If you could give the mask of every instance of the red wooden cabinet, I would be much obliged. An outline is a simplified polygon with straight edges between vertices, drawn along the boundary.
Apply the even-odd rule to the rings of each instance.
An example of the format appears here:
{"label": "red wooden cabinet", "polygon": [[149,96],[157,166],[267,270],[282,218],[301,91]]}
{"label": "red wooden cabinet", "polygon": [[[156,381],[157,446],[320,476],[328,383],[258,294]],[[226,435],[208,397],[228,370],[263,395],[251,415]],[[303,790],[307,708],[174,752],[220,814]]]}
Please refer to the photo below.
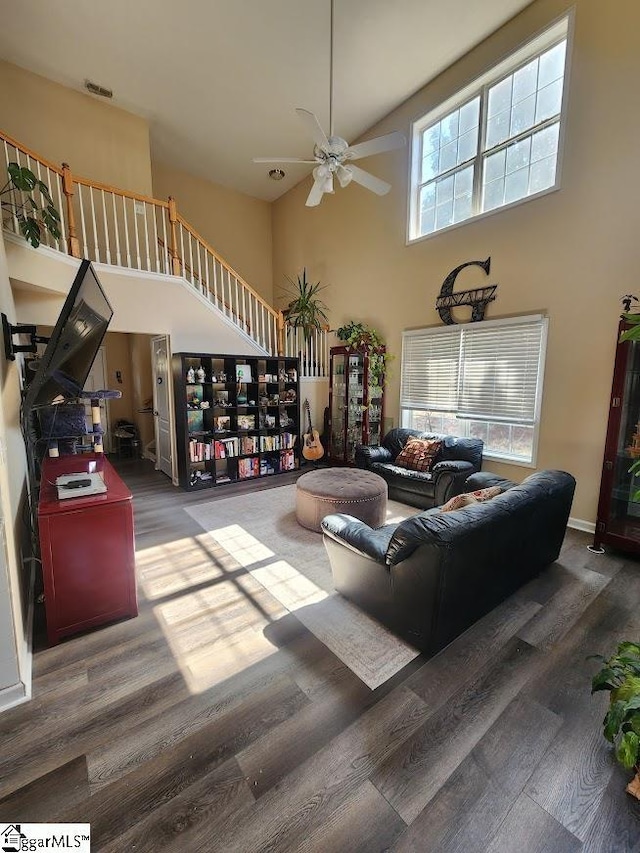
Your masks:
{"label": "red wooden cabinet", "polygon": [[[640,342],[632,341],[617,345],[597,516],[594,547],[599,548],[604,544],[635,553],[640,553],[640,502],[635,499],[640,488],[640,477],[635,477],[629,470],[634,461],[640,457]],[[619,324],[618,335],[631,326],[623,321]]]}
{"label": "red wooden cabinet", "polygon": [[[38,514],[48,640],[53,645],[64,636],[127,616],[136,616],[138,612],[135,576],[135,561],[132,495],[107,459],[99,454],[45,458],[43,463]],[[103,494],[58,500],[55,483],[57,477],[64,474],[86,473],[98,470],[102,475],[108,491]]]}

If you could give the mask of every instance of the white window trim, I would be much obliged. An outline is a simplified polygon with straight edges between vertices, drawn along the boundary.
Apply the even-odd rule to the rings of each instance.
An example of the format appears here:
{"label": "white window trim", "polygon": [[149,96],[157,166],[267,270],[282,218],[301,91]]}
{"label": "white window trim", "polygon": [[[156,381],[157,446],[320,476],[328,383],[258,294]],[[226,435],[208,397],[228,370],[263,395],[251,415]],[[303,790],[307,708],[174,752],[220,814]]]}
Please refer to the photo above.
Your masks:
{"label": "white window trim", "polygon": [[[569,85],[570,61],[572,47],[575,12],[573,7],[559,19],[467,85],[426,113],[422,113],[410,123],[410,146],[406,230],[406,246],[411,245],[507,210],[558,191],[561,187],[561,179]],[[563,40],[567,39],[563,93],[560,114],[560,126],[555,180],[554,185],[538,192],[489,210],[475,213],[468,218],[423,235],[418,235],[418,224],[419,208],[417,188],[419,184],[420,159],[416,152],[420,150],[419,139],[424,129],[457,108],[476,95],[483,97],[483,90],[508,74],[512,73],[536,56]]]}
{"label": "white window trim", "polygon": [[[542,322],[538,374],[539,380],[537,388],[534,409],[534,416],[532,450],[532,458],[530,462],[485,450],[482,454],[484,458],[520,467],[536,469],[537,463],[541,417],[548,337],[548,328],[549,318],[541,314],[536,314],[489,320],[481,322],[482,327],[493,327],[527,323]],[[421,336],[426,333],[437,335],[452,330],[450,325],[435,327],[426,327],[403,331],[402,338],[414,336]],[[405,410],[400,399],[398,415],[398,422],[404,427],[404,414]],[[457,325],[478,325],[476,324],[454,324]]]}

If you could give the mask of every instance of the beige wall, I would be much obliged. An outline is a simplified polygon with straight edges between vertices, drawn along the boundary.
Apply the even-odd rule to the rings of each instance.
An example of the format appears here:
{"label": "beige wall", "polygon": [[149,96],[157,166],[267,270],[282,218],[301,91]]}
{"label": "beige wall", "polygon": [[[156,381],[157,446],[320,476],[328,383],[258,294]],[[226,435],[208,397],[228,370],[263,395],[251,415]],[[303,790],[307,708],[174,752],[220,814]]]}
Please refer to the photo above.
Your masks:
{"label": "beige wall", "polygon": [[[394,185],[388,197],[379,198],[353,185],[325,198],[318,209],[303,208],[310,181],[304,182],[274,204],[274,279],[306,264],[312,278],[331,285],[325,294],[334,328],[349,319],[369,321],[381,329],[396,360],[392,364],[386,413],[398,417],[401,333],[403,329],[440,324],[434,305],[444,276],[462,261],[492,257],[491,282],[499,283],[497,299],[488,309],[487,318],[542,312],[550,317],[538,468],[564,468],[576,476],[578,483],[572,516],[591,522],[595,520],[621,294],[637,290],[638,199],[640,195],[640,171],[637,167],[637,141],[640,136],[640,113],[629,106],[636,102],[640,65],[636,36],[640,28],[640,6],[633,0],[600,3],[577,0],[561,190],[407,246],[405,240],[409,151],[400,151],[370,159],[365,166]],[[563,0],[539,0],[374,128],[370,136],[397,129],[408,134],[410,120],[419,117],[569,8]],[[486,468],[520,479],[530,472],[524,467],[487,462]],[[482,273],[462,275],[457,289],[472,286]]]}
{"label": "beige wall", "polygon": [[[109,401],[109,413],[110,429],[114,429],[117,420],[122,419],[132,421],[134,410],[134,392],[133,371],[131,361],[130,336],[125,333],[107,332],[104,342],[106,369],[107,388],[121,391],[122,395],[120,399],[113,399]],[[121,376],[121,383],[116,377],[118,371]]]}
{"label": "beige wall", "polygon": [[204,180],[173,167],[153,162],[153,190],[156,198],[165,199],[172,195],[176,200],[178,211],[212,247],[241,277],[269,303],[273,305],[272,264],[271,208],[269,203]]}
{"label": "beige wall", "polygon": [[68,162],[74,174],[151,196],[152,187],[148,124],[145,120],[94,97],[63,86],[8,63],[0,60],[0,128],[36,153],[58,164]]}

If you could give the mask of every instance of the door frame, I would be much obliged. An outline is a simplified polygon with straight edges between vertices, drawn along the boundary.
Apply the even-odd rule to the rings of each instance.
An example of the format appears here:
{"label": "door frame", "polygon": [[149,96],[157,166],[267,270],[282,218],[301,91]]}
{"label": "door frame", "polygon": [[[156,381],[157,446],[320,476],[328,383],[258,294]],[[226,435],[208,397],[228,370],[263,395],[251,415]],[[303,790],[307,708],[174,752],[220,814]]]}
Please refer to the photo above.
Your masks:
{"label": "door frame", "polygon": [[173,484],[177,486],[178,482],[175,447],[175,425],[173,395],[173,386],[171,368],[171,343],[169,334],[160,334],[150,338],[153,396],[154,432],[156,447],[156,453],[155,470],[160,470],[160,443],[159,438],[157,397],[158,373],[155,357],[155,345],[159,342],[165,342],[167,355],[167,395],[169,434],[171,457],[171,479]]}

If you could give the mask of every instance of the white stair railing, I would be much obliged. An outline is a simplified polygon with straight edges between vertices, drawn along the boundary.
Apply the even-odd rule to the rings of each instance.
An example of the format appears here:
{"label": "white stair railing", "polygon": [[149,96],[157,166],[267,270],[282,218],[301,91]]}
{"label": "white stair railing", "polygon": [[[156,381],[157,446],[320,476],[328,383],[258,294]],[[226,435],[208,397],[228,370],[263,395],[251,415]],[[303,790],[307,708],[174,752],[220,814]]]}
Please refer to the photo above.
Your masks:
{"label": "white stair railing", "polygon": [[[230,320],[269,354],[300,357],[301,377],[328,377],[328,331],[315,330],[307,340],[299,328],[286,327],[282,313],[272,307],[177,213],[175,199],[164,201],[73,175],[67,163],[57,167],[0,130],[0,136],[4,149],[5,169],[11,161],[28,168],[47,186],[61,218],[59,239],[42,229],[42,243],[52,249],[72,256],[110,265],[165,275],[181,276]],[[16,216],[3,217],[3,227],[13,233],[21,234]]]}

